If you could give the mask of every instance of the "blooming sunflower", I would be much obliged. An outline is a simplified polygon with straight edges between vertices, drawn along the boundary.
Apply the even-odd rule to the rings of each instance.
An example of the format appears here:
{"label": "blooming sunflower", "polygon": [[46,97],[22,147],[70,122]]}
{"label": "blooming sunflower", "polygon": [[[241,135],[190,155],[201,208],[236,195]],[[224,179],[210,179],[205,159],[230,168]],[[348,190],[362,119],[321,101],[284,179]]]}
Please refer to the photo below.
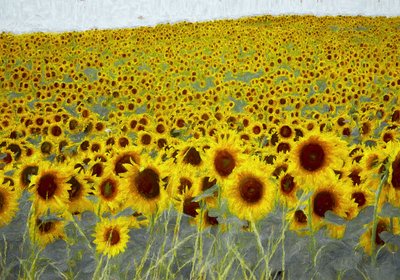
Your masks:
{"label": "blooming sunflower", "polygon": [[272,170],[266,165],[255,159],[249,159],[236,169],[232,177],[228,179],[222,190],[222,197],[227,199],[230,211],[239,218],[249,220],[255,221],[259,220],[273,210],[276,192],[276,185],[268,179]]}
{"label": "blooming sunflower", "polygon": [[96,246],[96,252],[104,254],[109,257],[113,257],[119,254],[124,252],[127,246],[129,239],[129,229],[130,221],[125,217],[121,217],[112,220],[108,219],[104,219],[97,223],[94,234],[95,240],[93,241]]}
{"label": "blooming sunflower", "polygon": [[335,136],[328,134],[322,134],[316,132],[307,137],[305,137],[295,143],[295,147],[291,150],[289,159],[290,165],[288,170],[295,178],[299,180],[299,183],[303,183],[306,185],[312,185],[315,181],[324,177],[329,174],[333,174],[333,169],[339,169],[344,165],[344,161],[348,153],[347,152],[346,144]]}
{"label": "blooming sunflower", "polygon": [[389,142],[387,149],[391,152],[388,152],[389,156],[389,171],[388,182],[389,186],[387,186],[387,192],[388,200],[392,205],[396,207],[400,207],[400,142]]}
{"label": "blooming sunflower", "polygon": [[33,193],[32,197],[36,211],[36,214],[44,214],[48,209],[55,213],[63,212],[67,209],[68,201],[68,190],[70,190],[70,186],[67,182],[73,173],[73,169],[66,165],[57,163],[53,164],[49,162],[45,161],[40,163],[39,170],[37,175],[32,175],[29,190]]}
{"label": "blooming sunflower", "polygon": [[211,169],[212,177],[217,179],[218,182],[222,183],[230,177],[235,168],[239,167],[243,163],[244,159],[243,152],[244,154],[244,148],[240,144],[240,139],[235,135],[228,132],[217,135],[215,142],[210,142],[210,148],[206,152],[206,158],[205,160],[207,164]]}
{"label": "blooming sunflower", "polygon": [[146,215],[150,215],[163,210],[168,207],[168,195],[164,187],[164,181],[169,174],[168,169],[172,165],[170,161],[163,162],[158,156],[153,158],[145,154],[141,156],[140,164],[123,164],[127,171],[123,175],[123,184],[127,189],[127,205],[138,212]]}
{"label": "blooming sunflower", "polygon": [[32,242],[38,245],[42,248],[51,243],[59,239],[63,239],[66,237],[64,231],[65,221],[61,219],[45,220],[36,215],[32,215],[29,220],[29,228],[30,238]]}
{"label": "blooming sunflower", "polygon": [[315,183],[314,192],[311,198],[311,206],[312,220],[313,230],[317,230],[325,224],[324,217],[325,219],[325,213],[329,210],[338,216],[347,219],[351,212],[358,206],[351,199],[350,191],[352,187],[348,181],[339,180],[338,177],[339,176],[331,175],[320,179],[320,180]]}
{"label": "blooming sunflower", "polygon": [[18,200],[20,196],[20,192],[15,190],[11,190],[10,183],[4,183],[0,184],[0,227],[4,226],[10,223],[13,218],[16,214],[18,210]]}
{"label": "blooming sunflower", "polygon": [[104,177],[100,178],[94,182],[94,193],[99,199],[99,209],[100,213],[110,211],[114,213],[122,208],[127,198],[128,190],[126,186],[121,178],[114,174],[110,167],[107,167],[104,172]]}

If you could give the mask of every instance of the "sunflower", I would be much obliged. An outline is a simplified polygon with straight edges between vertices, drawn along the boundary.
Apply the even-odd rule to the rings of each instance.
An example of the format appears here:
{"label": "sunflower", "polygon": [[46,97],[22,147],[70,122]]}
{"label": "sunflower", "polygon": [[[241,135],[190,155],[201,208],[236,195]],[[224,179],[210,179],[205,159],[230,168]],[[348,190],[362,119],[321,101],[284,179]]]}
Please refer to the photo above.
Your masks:
{"label": "sunflower", "polygon": [[111,149],[110,155],[111,153],[111,159],[110,164],[112,165],[114,174],[120,176],[127,171],[125,166],[124,168],[124,164],[131,164],[131,162],[138,164],[140,163],[140,156],[142,149],[137,147],[128,146],[124,148],[122,148],[114,147],[112,151]]}
{"label": "sunflower", "polygon": [[304,235],[309,234],[308,221],[307,213],[305,211],[307,210],[299,209],[291,209],[286,215],[286,220],[290,223],[289,228],[290,230],[294,231],[298,234],[300,235]]}
{"label": "sunflower", "polygon": [[[374,205],[375,197],[375,193],[368,188],[367,184],[363,183],[361,184],[356,186],[350,189],[350,191],[351,199],[355,202],[357,206],[358,207],[354,208],[355,212],[350,213],[349,217],[352,218],[358,215],[359,212],[366,207]],[[380,202],[378,205],[379,210],[382,206],[384,201],[380,198]]]}
{"label": "sunflower", "polygon": [[[394,222],[391,226],[390,222],[390,218],[386,218],[378,217],[377,224],[377,226],[375,238],[375,245],[376,247],[380,247],[384,245],[386,243],[380,238],[380,233],[384,232],[384,231],[388,232],[392,232],[394,234],[398,234],[399,232],[399,225],[398,218],[394,219]],[[360,239],[359,244],[369,256],[372,254],[371,241],[372,238],[373,224],[371,223],[366,226],[367,230],[361,235]]]}
{"label": "sunflower", "polygon": [[18,181],[18,185],[19,185],[21,190],[28,188],[31,182],[31,176],[39,174],[38,173],[39,169],[39,165],[37,162],[38,158],[35,156],[33,159],[23,163],[19,166],[16,173],[16,177]]}
{"label": "sunflower", "polygon": [[127,246],[129,239],[129,228],[130,222],[128,218],[124,217],[120,217],[112,220],[108,219],[103,219],[99,222],[97,224],[95,228],[95,232],[92,236],[95,238],[93,242],[96,246],[96,252],[107,255],[109,257],[113,257],[119,254],[124,252]]}
{"label": "sunflower", "polygon": [[200,181],[198,176],[198,172],[195,168],[190,165],[176,164],[170,174],[168,182],[167,191],[170,197],[174,197],[178,195],[186,192],[193,188],[198,192],[200,185]]}
{"label": "sunflower", "polygon": [[94,193],[99,200],[99,209],[100,213],[110,211],[114,213],[122,208],[127,198],[128,188],[123,184],[123,180],[121,178],[114,174],[110,167],[104,170],[104,177],[100,178],[94,182]]}
{"label": "sunflower", "polygon": [[33,194],[33,198],[36,214],[42,214],[49,210],[56,213],[65,211],[68,204],[68,190],[70,190],[70,186],[67,182],[73,173],[72,168],[63,164],[52,164],[46,161],[40,162],[38,174],[31,177],[29,189]]}
{"label": "sunflower", "polygon": [[58,219],[49,219],[51,220],[41,218],[41,217],[36,215],[32,215],[29,220],[29,228],[30,238],[32,242],[38,245],[42,248],[51,243],[59,239],[63,239],[66,237],[64,230],[65,222],[62,218]]}
{"label": "sunflower", "polygon": [[296,182],[294,178],[290,173],[286,172],[282,172],[279,176],[278,181],[279,199],[282,205],[283,205],[289,208],[295,207],[297,205],[298,199],[296,195],[297,192],[300,188],[299,184]]}
{"label": "sunflower", "polygon": [[326,175],[333,174],[333,169],[340,169],[344,164],[344,160],[348,154],[345,142],[332,135],[326,134],[320,134],[316,132],[315,133],[296,142],[295,141],[295,146],[291,151],[289,160],[290,160],[289,172],[301,182],[307,185],[312,185],[317,180],[325,177]]}
{"label": "sunflower", "polygon": [[176,155],[177,163],[179,163],[192,166],[197,168],[201,168],[204,164],[204,153],[202,149],[201,150],[201,146],[205,144],[204,138],[198,139],[191,138],[187,141],[182,142],[179,144],[174,146],[174,147],[178,152]]}
{"label": "sunflower", "polygon": [[362,169],[359,174],[360,178],[365,178],[367,184],[372,190],[376,190],[379,184],[381,176],[385,170],[385,164],[388,160],[388,152],[393,155],[396,151],[390,149],[395,147],[388,142],[388,148],[386,150],[373,148],[368,147],[364,149],[364,155],[360,161],[360,165]]}
{"label": "sunflower", "polygon": [[216,217],[210,214],[209,210],[202,210],[204,211],[199,211],[199,215],[197,215],[192,219],[190,220],[190,224],[193,225],[197,226],[199,230],[204,230],[211,227],[219,227],[219,229],[223,232],[227,230],[226,224],[219,224],[218,219],[218,217]]}
{"label": "sunflower", "polygon": [[127,189],[127,205],[138,212],[146,215],[150,215],[157,212],[159,213],[163,210],[168,207],[168,195],[164,187],[164,183],[167,176],[169,175],[167,170],[171,165],[171,161],[163,162],[159,156],[152,158],[145,154],[141,156],[140,164],[123,164],[127,171],[123,175],[123,184]]}
{"label": "sunflower", "polygon": [[387,150],[389,150],[389,171],[388,182],[387,191],[388,200],[392,205],[396,207],[400,207],[400,142],[392,142],[388,144]]}
{"label": "sunflower", "polygon": [[276,192],[276,187],[274,183],[268,179],[272,171],[269,167],[263,164],[259,161],[255,159],[249,159],[240,166],[235,171],[223,187],[222,193],[222,197],[227,199],[229,208],[232,213],[241,219],[256,221],[261,219],[273,210]]}
{"label": "sunflower", "polygon": [[184,168],[177,166],[169,181],[167,189],[171,197],[175,207],[178,211],[190,216],[195,217],[198,215],[198,211],[200,208],[200,204],[198,201],[194,201],[194,198],[199,195],[201,191],[200,187],[201,187],[199,178],[196,175],[196,171],[193,167],[188,169],[188,165]]}
{"label": "sunflower", "polygon": [[215,177],[218,181],[218,182],[222,183],[229,178],[233,171],[243,163],[244,159],[243,153],[245,149],[239,143],[241,142],[236,135],[232,134],[228,131],[228,132],[219,134],[216,141],[210,143],[210,148],[206,152],[206,158],[207,166],[210,166],[211,168],[213,178]]}
{"label": "sunflower", "polygon": [[314,188],[314,192],[311,198],[311,204],[312,222],[313,230],[317,230],[325,224],[324,218],[327,211],[332,211],[336,215],[345,219],[349,218],[350,214],[357,206],[354,201],[351,200],[351,196],[349,192],[352,187],[348,181],[340,180],[334,174],[326,177],[322,178],[315,182]]}
{"label": "sunflower", "polygon": [[7,182],[9,183],[1,183],[0,186],[0,227],[4,226],[8,224],[9,224],[16,214],[18,210],[18,200],[20,196],[20,192],[15,190],[11,190],[10,181]]}
{"label": "sunflower", "polygon": [[85,179],[84,173],[79,173],[77,169],[75,169],[75,174],[70,177],[67,182],[71,187],[68,191],[69,198],[69,202],[68,209],[71,214],[76,214],[81,213],[85,211],[89,211],[93,210],[93,204],[88,198],[90,190],[89,183]]}

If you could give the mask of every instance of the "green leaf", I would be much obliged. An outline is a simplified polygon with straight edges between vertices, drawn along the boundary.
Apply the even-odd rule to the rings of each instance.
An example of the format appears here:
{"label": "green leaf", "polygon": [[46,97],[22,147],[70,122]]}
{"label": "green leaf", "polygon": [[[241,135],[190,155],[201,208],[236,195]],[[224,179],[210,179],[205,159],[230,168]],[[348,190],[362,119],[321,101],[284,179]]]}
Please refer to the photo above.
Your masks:
{"label": "green leaf", "polygon": [[329,210],[325,213],[325,220],[330,223],[338,225],[344,225],[346,222],[346,220],[338,216],[333,212]]}

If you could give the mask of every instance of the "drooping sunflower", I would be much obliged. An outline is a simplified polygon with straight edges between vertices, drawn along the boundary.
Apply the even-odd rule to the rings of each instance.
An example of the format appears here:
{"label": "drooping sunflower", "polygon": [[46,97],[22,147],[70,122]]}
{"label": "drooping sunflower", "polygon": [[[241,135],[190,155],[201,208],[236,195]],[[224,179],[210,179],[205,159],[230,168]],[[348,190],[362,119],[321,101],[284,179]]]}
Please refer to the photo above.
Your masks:
{"label": "drooping sunflower", "polygon": [[308,226],[308,219],[307,215],[306,210],[300,209],[293,209],[288,212],[286,216],[286,220],[290,223],[289,228],[290,230],[294,231],[298,234],[301,235],[305,235],[310,233]]}
{"label": "drooping sunflower", "polygon": [[260,162],[259,160],[251,158],[238,167],[222,188],[222,197],[227,199],[230,211],[239,218],[242,219],[254,221],[260,220],[273,210],[275,201],[276,191],[276,184],[268,179],[272,171],[268,166]]}
{"label": "drooping sunflower", "polygon": [[200,168],[205,165],[204,164],[204,153],[201,147],[202,145],[206,143],[203,138],[197,139],[192,138],[187,141],[182,142],[179,144],[174,146],[174,148],[178,151],[176,155],[177,163],[188,165],[198,168]]}
{"label": "drooping sunflower", "polygon": [[[351,199],[355,202],[357,206],[354,210],[349,217],[352,218],[358,215],[359,212],[366,207],[374,205],[375,197],[375,192],[371,191],[371,189],[364,183],[361,184],[356,186],[350,189],[350,191]],[[384,200],[380,199],[380,203],[378,203],[378,207],[379,209],[383,206],[383,201]]]}
{"label": "drooping sunflower", "polygon": [[[379,149],[368,147],[364,148],[364,155],[360,161],[360,165],[362,169],[359,174],[360,178],[365,178],[366,183],[371,190],[377,190],[381,177],[385,170],[385,163],[387,163],[389,157],[388,152],[395,153],[395,151],[390,151],[390,148],[385,149]],[[394,147],[389,142],[390,147]]]}
{"label": "drooping sunflower", "polygon": [[35,155],[31,160],[22,163],[17,170],[16,175],[16,177],[18,181],[19,188],[22,190],[27,189],[31,182],[31,176],[36,175],[37,175],[39,170],[39,166],[38,162],[39,158]]}
{"label": "drooping sunflower", "polygon": [[196,217],[200,208],[200,204],[198,201],[194,201],[194,198],[199,195],[201,191],[200,178],[196,175],[197,171],[194,167],[178,165],[175,170],[170,177],[167,189],[170,196],[177,211],[181,212],[192,217]]}
{"label": "drooping sunflower", "polygon": [[279,196],[278,197],[281,204],[289,208],[295,207],[297,205],[298,199],[296,194],[299,189],[301,188],[294,178],[290,173],[286,172],[282,172],[279,176],[278,181],[278,192]]}
{"label": "drooping sunflower", "polygon": [[3,181],[0,185],[0,227],[4,226],[10,223],[16,214],[18,210],[18,200],[20,196],[20,192],[16,190],[12,190],[9,182],[7,183],[3,183]]}
{"label": "drooping sunflower", "polygon": [[348,154],[346,143],[333,135],[314,132],[314,133],[303,138],[297,142],[295,142],[295,146],[290,153],[290,165],[288,171],[302,183],[306,185],[312,185],[317,180],[323,178],[327,175],[332,174],[334,169],[340,169],[344,164],[345,159]]}
{"label": "drooping sunflower", "polygon": [[166,178],[169,174],[168,169],[172,166],[172,162],[169,161],[163,162],[159,156],[153,158],[145,154],[141,156],[140,164],[123,164],[127,171],[123,175],[123,184],[127,189],[127,206],[129,206],[136,211],[145,215],[149,215],[158,213],[168,207],[169,200],[167,192],[164,187],[166,180]]}
{"label": "drooping sunflower", "polygon": [[93,202],[88,199],[90,188],[89,183],[85,179],[85,175],[83,172],[79,173],[77,168],[75,170],[75,174],[70,177],[67,182],[70,186],[70,189],[68,190],[69,200],[68,209],[71,214],[77,214],[81,213],[85,211],[89,211],[93,210]]}
{"label": "drooping sunflower", "polygon": [[96,246],[96,252],[107,255],[109,257],[113,257],[119,254],[124,252],[127,246],[129,239],[129,229],[130,221],[125,217],[118,217],[120,218],[109,220],[111,219],[104,219],[97,223],[94,234],[95,240],[93,241]]}
{"label": "drooping sunflower", "polygon": [[64,230],[65,222],[62,218],[58,219],[52,219],[48,220],[36,215],[32,215],[29,220],[29,228],[30,238],[32,242],[38,245],[42,248],[51,243],[59,239],[64,239],[66,236]]}
{"label": "drooping sunflower", "polygon": [[44,161],[39,164],[39,170],[37,175],[32,175],[30,182],[29,189],[33,194],[32,198],[35,208],[36,214],[44,214],[47,210],[51,210],[51,212],[57,213],[64,212],[68,207],[68,190],[70,190],[70,186],[67,182],[73,173],[73,169],[71,167],[58,163],[51,164],[50,162]]}
{"label": "drooping sunflower", "polygon": [[113,167],[113,171],[116,175],[120,176],[127,171],[125,166],[124,168],[125,163],[126,164],[131,164],[131,162],[138,164],[140,163],[140,156],[142,149],[137,147],[127,146],[124,148],[119,148],[115,146],[110,152],[111,157],[111,161],[108,163]]}
{"label": "drooping sunflower", "polygon": [[[399,223],[398,218],[395,218],[393,223],[394,224],[390,225],[390,219],[388,218],[378,217],[376,233],[375,238],[375,244],[376,248],[378,248],[384,245],[385,243],[380,236],[380,234],[385,231],[390,232],[394,234],[399,234]],[[367,225],[367,230],[361,235],[360,239],[359,244],[369,256],[372,254],[372,246],[371,248],[372,238],[373,224],[371,223]]]}

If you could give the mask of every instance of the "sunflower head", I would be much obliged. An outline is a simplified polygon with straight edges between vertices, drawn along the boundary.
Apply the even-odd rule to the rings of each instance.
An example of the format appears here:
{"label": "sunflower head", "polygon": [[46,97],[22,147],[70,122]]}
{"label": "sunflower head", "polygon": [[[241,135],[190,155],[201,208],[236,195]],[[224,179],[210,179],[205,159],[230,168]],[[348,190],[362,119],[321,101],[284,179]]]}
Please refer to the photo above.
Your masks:
{"label": "sunflower head", "polygon": [[94,243],[96,247],[97,252],[104,254],[110,257],[113,257],[119,254],[124,252],[127,246],[127,242],[129,241],[129,227],[130,223],[129,219],[124,217],[120,217],[113,220],[105,219],[101,220],[96,226],[94,236],[95,238]]}
{"label": "sunflower head", "polygon": [[299,141],[291,153],[290,158],[291,165],[289,170],[293,175],[307,184],[312,185],[316,178],[320,178],[330,173],[332,174],[334,169],[340,169],[343,165],[347,154],[346,149],[346,144],[334,136],[322,134],[314,134]]}
{"label": "sunflower head", "polygon": [[265,174],[271,174],[271,172],[266,165],[255,159],[252,158],[245,162],[244,162],[242,166],[236,170],[232,177],[226,183],[223,188],[223,193],[222,197],[227,199],[230,211],[238,217],[242,219],[251,220],[255,221],[261,219],[273,209],[275,200],[276,186],[272,181],[268,180]]}
{"label": "sunflower head", "polygon": [[49,210],[56,213],[64,212],[68,203],[68,190],[70,190],[70,186],[67,182],[73,173],[73,169],[65,164],[57,163],[52,164],[49,162],[43,162],[39,167],[38,174],[31,177],[29,189],[33,194],[33,198],[36,211],[37,214],[42,214]]}

